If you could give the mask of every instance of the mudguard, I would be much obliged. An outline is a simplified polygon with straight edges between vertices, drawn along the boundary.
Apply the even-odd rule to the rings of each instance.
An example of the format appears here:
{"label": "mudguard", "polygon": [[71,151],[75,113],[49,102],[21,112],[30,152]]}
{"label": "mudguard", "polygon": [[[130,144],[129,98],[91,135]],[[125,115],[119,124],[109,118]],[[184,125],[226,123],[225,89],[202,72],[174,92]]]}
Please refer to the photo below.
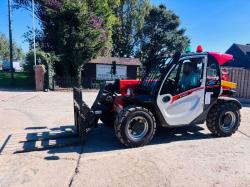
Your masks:
{"label": "mudguard", "polygon": [[240,102],[236,99],[231,97],[224,97],[222,96],[218,98],[218,102],[232,102],[236,104],[239,108],[240,110],[242,107],[242,106]]}

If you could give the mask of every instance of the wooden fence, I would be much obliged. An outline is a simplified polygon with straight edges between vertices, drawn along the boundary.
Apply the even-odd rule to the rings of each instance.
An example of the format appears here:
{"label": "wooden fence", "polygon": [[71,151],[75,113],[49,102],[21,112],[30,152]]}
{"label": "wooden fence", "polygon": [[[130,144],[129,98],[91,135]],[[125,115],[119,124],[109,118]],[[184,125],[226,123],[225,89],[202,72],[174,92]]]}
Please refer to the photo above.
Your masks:
{"label": "wooden fence", "polygon": [[227,69],[229,72],[230,81],[233,82],[237,83],[237,90],[236,97],[241,98],[243,98],[250,99],[250,70],[249,70],[242,68],[227,67],[223,67],[223,69]]}

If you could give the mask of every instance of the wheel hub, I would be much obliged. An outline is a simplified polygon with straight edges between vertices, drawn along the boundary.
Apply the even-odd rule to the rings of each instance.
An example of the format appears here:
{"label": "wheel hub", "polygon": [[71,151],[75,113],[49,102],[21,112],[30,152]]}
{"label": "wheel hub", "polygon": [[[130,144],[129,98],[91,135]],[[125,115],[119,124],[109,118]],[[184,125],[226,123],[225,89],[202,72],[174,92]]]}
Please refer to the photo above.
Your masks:
{"label": "wheel hub", "polygon": [[139,116],[141,117],[135,117],[130,120],[127,125],[126,132],[127,136],[132,140],[137,142],[142,140],[147,133],[148,129],[148,125],[147,120],[143,117]]}
{"label": "wheel hub", "polygon": [[226,112],[225,111],[224,115],[221,116],[220,124],[221,124],[220,126],[223,131],[226,132],[231,131],[231,130],[234,126],[236,121],[236,117],[234,113],[230,111]]}

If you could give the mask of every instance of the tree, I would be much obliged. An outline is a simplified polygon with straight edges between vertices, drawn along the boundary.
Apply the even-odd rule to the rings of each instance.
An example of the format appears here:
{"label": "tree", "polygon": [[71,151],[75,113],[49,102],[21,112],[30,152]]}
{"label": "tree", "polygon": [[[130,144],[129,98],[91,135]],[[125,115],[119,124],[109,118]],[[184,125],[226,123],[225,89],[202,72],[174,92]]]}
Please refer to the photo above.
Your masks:
{"label": "tree", "polygon": [[[112,32],[113,24],[115,21],[115,17],[111,8],[115,8],[119,2],[119,0],[83,0],[79,1],[75,0],[36,0],[36,14],[41,24],[41,30],[36,41],[38,41],[40,48],[46,52],[54,52],[60,59],[60,67],[64,76],[69,76],[77,74],[79,84],[80,84],[81,70],[88,61],[98,55],[106,56],[110,54],[110,49],[112,46]],[[19,7],[23,7],[30,6],[30,2],[27,0],[14,0]],[[28,32],[26,35],[28,40],[30,35]]]}
{"label": "tree", "polygon": [[[9,60],[10,51],[9,50],[9,42],[7,38],[4,34],[0,33],[0,61],[5,60]],[[16,60],[22,60],[23,56],[23,52],[21,48],[17,47],[16,43],[14,41],[13,46],[13,59]]]}
{"label": "tree", "polygon": [[114,9],[115,14],[117,18],[117,20],[113,27],[113,33],[112,37],[113,43],[112,54],[113,56],[124,57],[129,57],[134,56],[134,52],[137,44],[138,43],[141,36],[141,30],[144,23],[144,19],[147,14],[149,10],[149,1],[147,0],[121,0],[120,5]]}
{"label": "tree", "polygon": [[[57,41],[56,39],[57,44],[56,49],[57,53],[61,55],[64,63],[71,63],[71,64],[75,71],[77,76],[79,87],[81,84],[81,73],[83,68],[85,64],[98,55],[104,54],[108,53],[109,47],[111,43],[111,39],[110,38],[111,32],[109,24],[109,18],[102,14],[101,10],[96,7],[98,5],[98,1],[92,1],[65,0],[63,5],[57,13],[53,18],[55,24],[58,29],[54,29],[54,35],[56,35]],[[92,10],[93,6],[96,11],[94,13]],[[105,8],[103,3],[102,8]],[[100,4],[102,0],[99,0]]]}
{"label": "tree", "polygon": [[180,20],[178,16],[171,11],[167,9],[164,5],[159,5],[159,7],[152,7],[149,13],[145,18],[144,25],[142,29],[142,37],[141,44],[138,48],[137,55],[145,66],[147,72],[155,62],[163,62],[172,54],[176,51],[181,51],[189,46],[190,41],[186,35],[185,37],[185,29],[179,29],[180,24]]}

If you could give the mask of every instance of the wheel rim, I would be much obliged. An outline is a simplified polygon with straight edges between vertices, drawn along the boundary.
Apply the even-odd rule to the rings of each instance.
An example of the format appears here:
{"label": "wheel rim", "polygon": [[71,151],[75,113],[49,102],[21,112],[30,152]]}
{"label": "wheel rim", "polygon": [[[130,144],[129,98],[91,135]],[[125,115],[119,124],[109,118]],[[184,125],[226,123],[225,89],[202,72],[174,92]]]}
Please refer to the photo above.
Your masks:
{"label": "wheel rim", "polygon": [[225,132],[230,132],[235,125],[236,119],[236,117],[234,113],[230,111],[226,112],[221,116],[220,121],[220,126],[221,130],[223,130]]}
{"label": "wheel rim", "polygon": [[142,140],[144,138],[148,131],[149,126],[147,121],[144,117],[140,116],[132,118],[127,124],[126,127],[126,134],[130,140],[135,141],[133,142],[138,142]]}

